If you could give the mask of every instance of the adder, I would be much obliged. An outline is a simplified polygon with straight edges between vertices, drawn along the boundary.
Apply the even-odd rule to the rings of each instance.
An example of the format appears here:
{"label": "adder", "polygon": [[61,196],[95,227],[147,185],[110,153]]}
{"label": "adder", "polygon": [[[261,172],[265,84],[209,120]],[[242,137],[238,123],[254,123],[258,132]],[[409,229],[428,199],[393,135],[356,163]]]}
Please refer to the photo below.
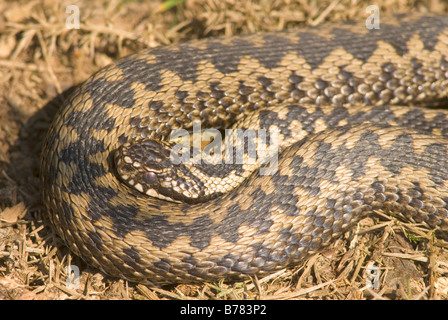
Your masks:
{"label": "adder", "polygon": [[[111,275],[132,281],[155,284],[207,281],[273,272],[281,268],[302,263],[312,254],[329,245],[361,219],[378,210],[433,228],[439,236],[446,237],[448,226],[447,110],[424,107],[440,105],[446,97],[448,81],[448,18],[440,15],[420,14],[381,18],[380,29],[367,29],[364,21],[287,31],[198,40],[153,48],[125,57],[99,71],[77,88],[60,109],[51,126],[42,152],[41,175],[44,202],[52,224],[73,252],[90,264]],[[213,128],[223,132],[226,128],[277,131],[279,153],[276,165],[267,175],[259,173],[267,164],[170,164],[172,143],[167,141],[175,130],[184,129],[190,132],[196,120],[204,128]],[[275,139],[267,139],[266,146],[273,144]],[[212,189],[216,183],[222,186],[218,191]]]}

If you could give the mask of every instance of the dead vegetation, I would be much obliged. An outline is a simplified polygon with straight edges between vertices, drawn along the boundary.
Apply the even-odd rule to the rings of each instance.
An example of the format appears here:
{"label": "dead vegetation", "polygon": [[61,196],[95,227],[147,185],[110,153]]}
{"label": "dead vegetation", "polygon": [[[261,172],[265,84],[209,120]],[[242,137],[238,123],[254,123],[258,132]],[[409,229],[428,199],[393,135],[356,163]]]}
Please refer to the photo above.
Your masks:
{"label": "dead vegetation", "polygon": [[[415,225],[407,224],[385,217],[380,213],[362,222],[355,231],[347,234],[326,251],[313,257],[303,266],[283,270],[263,278],[252,278],[236,283],[207,283],[200,285],[181,285],[163,288],[154,288],[110,278],[89,267],[67,249],[45,219],[45,212],[40,198],[39,173],[39,154],[44,135],[55,112],[71,89],[95,71],[120,57],[146,47],[151,47],[196,38],[290,28],[365,17],[365,8],[372,4],[379,5],[383,14],[417,11],[448,12],[448,5],[442,0],[415,1],[409,0],[326,0],[322,1],[286,0],[186,0],[173,9],[162,11],[162,1],[93,1],[35,0],[2,1],[0,6],[0,299],[287,299],[448,299],[448,270],[447,245],[434,238],[432,233]],[[70,15],[65,9],[70,5],[78,5],[80,16],[79,29],[68,29],[65,22]],[[75,264],[81,271],[79,287],[71,287],[67,268]],[[368,277],[379,269],[378,289],[368,287]]]}

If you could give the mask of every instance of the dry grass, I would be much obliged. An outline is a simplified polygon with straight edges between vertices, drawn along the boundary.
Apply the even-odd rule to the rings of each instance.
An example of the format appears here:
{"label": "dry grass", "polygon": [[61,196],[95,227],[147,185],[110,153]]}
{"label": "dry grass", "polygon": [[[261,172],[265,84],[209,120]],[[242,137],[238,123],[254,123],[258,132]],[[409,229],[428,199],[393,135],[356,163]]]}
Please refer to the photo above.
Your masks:
{"label": "dry grass", "polygon": [[[72,87],[83,81],[93,72],[120,57],[143,48],[195,38],[289,28],[364,17],[366,5],[377,4],[384,13],[419,11],[448,12],[448,5],[442,0],[367,0],[306,0],[187,0],[174,9],[161,11],[161,1],[103,1],[24,0],[20,1],[0,1],[0,274],[0,299],[296,299],[448,299],[448,271],[447,246],[434,239],[431,233],[414,225],[401,223],[378,214],[362,221],[357,231],[347,234],[326,251],[311,258],[305,265],[292,269],[286,269],[261,279],[252,278],[236,283],[208,283],[201,285],[184,285],[162,288],[152,288],[110,278],[89,267],[67,249],[45,220],[38,177],[40,150],[44,135],[55,112]],[[81,22],[79,31],[65,28],[66,6],[73,4],[79,6]],[[366,269],[370,262],[374,262],[381,271],[380,288],[376,290],[366,288]],[[79,289],[67,287],[67,265],[75,264],[82,270]]]}

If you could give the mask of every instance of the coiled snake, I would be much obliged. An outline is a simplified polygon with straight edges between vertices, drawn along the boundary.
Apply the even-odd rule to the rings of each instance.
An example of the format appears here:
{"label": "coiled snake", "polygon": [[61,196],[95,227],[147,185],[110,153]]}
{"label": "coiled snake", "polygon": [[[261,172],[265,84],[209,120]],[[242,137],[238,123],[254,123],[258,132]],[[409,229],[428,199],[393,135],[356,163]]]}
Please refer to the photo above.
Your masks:
{"label": "coiled snake", "polygon": [[[134,281],[157,284],[200,281],[249,274],[261,274],[302,262],[311,254],[326,246],[373,210],[382,210],[425,225],[446,236],[448,228],[448,113],[444,110],[422,108],[445,98],[448,84],[448,18],[434,15],[401,16],[381,19],[380,29],[368,30],[363,22],[292,31],[200,40],[156,48],[126,57],[101,70],[77,88],[54,119],[43,149],[41,176],[45,204],[53,225],[74,252],[89,263],[111,275]],[[277,169],[261,176],[261,167],[227,190],[199,203],[188,203],[161,195],[155,186],[158,171],[143,162],[154,141],[166,140],[175,129],[193,130],[194,121],[199,121],[201,128],[216,128],[220,130],[230,127],[271,131],[276,128],[280,142]],[[222,181],[232,172],[234,178],[242,175],[241,164],[236,170],[226,168],[225,173],[199,167],[195,169],[205,180]],[[145,151],[138,161],[123,153],[125,148]],[[182,194],[187,186],[185,182],[174,184]],[[130,179],[131,171],[143,168],[143,172]],[[150,147],[139,147],[148,142]],[[129,168],[121,169],[124,162]]]}

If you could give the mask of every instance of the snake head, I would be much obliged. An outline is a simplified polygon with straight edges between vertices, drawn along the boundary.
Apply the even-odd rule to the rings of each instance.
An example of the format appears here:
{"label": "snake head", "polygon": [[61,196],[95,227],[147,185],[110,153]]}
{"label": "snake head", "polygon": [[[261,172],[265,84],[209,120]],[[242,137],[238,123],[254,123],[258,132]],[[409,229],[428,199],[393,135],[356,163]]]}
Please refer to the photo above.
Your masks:
{"label": "snake head", "polygon": [[194,176],[190,166],[184,163],[179,163],[179,159],[173,156],[172,148],[174,144],[167,142],[147,139],[131,143],[124,144],[120,147],[115,154],[115,164],[117,173],[120,179],[133,189],[152,197],[175,202],[198,203],[209,199],[204,198],[204,186],[200,179]]}

